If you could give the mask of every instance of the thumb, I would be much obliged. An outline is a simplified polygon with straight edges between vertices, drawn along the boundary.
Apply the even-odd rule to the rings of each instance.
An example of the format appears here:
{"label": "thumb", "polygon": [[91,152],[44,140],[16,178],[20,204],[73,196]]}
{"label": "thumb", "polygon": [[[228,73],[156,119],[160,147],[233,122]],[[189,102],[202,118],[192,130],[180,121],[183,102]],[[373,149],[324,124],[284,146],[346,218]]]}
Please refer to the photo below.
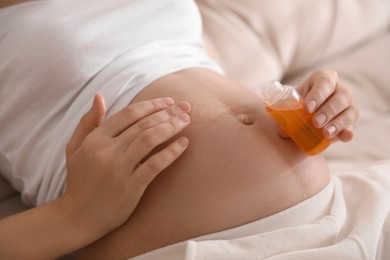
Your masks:
{"label": "thumb", "polygon": [[290,138],[288,134],[281,128],[279,128],[279,135],[283,138]]}
{"label": "thumb", "polygon": [[87,113],[83,115],[72,136],[66,148],[66,156],[68,157],[76,151],[80,146],[85,138],[89,134],[97,127],[101,124],[105,116],[106,112],[106,108],[103,96],[97,93],[94,97],[93,104],[91,108]]}

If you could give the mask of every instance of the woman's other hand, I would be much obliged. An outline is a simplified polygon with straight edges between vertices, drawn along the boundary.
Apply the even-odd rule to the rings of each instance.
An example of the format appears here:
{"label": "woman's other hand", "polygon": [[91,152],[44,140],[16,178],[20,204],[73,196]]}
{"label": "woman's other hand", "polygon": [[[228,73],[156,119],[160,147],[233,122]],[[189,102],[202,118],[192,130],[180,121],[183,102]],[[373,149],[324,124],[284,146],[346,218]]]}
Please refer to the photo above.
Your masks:
{"label": "woman's other hand", "polygon": [[187,102],[181,102],[175,106],[172,98],[155,99],[131,104],[103,122],[105,114],[105,107],[103,97],[96,95],[91,110],[84,115],[69,142],[66,150],[68,177],[66,191],[62,199],[63,209],[76,221],[75,225],[86,228],[92,232],[98,232],[97,236],[107,233],[125,222],[135,209],[146,188],[159,173],[177,159],[188,146],[188,139],[182,136],[168,144],[165,148],[150,156],[153,149],[174,137],[188,125],[190,120],[189,116],[190,106]]}
{"label": "woman's other hand", "polygon": [[330,139],[334,138],[341,141],[346,142],[350,141],[353,137],[352,125],[358,120],[359,114],[358,110],[354,104],[351,90],[340,82],[337,72],[325,69],[314,72],[298,89],[298,90],[304,98],[304,102],[305,110],[310,113],[314,112],[313,121],[314,126],[318,128],[322,128],[322,132],[325,137]]}

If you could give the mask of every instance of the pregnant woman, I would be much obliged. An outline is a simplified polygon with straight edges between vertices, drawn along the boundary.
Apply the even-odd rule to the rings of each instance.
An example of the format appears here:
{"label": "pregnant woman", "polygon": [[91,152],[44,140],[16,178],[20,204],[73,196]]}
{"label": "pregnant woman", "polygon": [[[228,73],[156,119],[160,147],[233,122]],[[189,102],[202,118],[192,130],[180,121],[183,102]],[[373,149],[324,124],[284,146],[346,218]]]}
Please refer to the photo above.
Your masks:
{"label": "pregnant woman", "polygon": [[[287,209],[320,193],[331,181],[323,156],[306,156],[289,138],[283,138],[276,124],[265,112],[263,100],[254,92],[229,79],[207,55],[202,42],[201,20],[195,3],[189,0],[145,1],[68,1],[29,1],[0,9],[0,56],[3,63],[0,73],[0,131],[1,173],[21,192],[24,202],[38,207],[0,221],[1,258],[49,258],[80,249],[77,253],[80,258],[99,259],[121,259],[134,256],[185,240],[251,223]],[[348,141],[352,138],[351,126],[358,116],[348,89],[341,85],[336,73],[330,70],[323,70],[315,73],[298,89],[305,98],[305,110],[316,113],[312,123],[327,137]],[[64,154],[67,145],[67,162]]]}

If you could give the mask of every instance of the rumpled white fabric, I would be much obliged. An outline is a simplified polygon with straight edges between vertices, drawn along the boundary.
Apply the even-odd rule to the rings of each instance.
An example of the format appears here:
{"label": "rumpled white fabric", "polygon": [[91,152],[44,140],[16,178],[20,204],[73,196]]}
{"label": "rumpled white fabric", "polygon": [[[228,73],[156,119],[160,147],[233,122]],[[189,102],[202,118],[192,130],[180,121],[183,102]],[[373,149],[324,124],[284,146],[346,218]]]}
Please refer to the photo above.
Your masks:
{"label": "rumpled white fabric", "polygon": [[267,259],[278,260],[297,259],[306,260],[386,260],[390,258],[390,161],[383,161],[334,175],[327,187],[314,196],[286,210],[258,221],[224,231],[200,237],[155,250],[131,259],[138,260],[168,259],[195,260],[236,260],[240,259],[251,260]]}
{"label": "rumpled white fabric", "polygon": [[126,106],[143,88],[158,78],[173,72],[193,67],[207,68],[220,72],[220,68],[209,59],[203,48],[201,19],[196,4],[191,0],[118,0],[114,1],[98,0],[86,0],[42,1],[38,0],[0,9],[0,172],[22,196],[23,202],[29,205],[39,205],[57,198],[63,192],[66,179],[65,148],[68,141],[82,115],[90,108],[94,94],[101,93],[105,98],[109,116]]}

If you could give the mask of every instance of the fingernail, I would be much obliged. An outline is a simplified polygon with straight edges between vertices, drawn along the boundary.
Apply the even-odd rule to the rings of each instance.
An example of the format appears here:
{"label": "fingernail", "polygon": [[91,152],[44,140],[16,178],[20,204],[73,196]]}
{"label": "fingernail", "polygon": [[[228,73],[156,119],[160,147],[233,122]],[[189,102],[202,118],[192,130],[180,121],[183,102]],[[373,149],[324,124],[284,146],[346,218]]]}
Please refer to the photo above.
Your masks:
{"label": "fingernail", "polygon": [[187,123],[191,120],[190,119],[189,115],[185,113],[181,113],[178,117],[182,122]]}
{"label": "fingernail", "polygon": [[327,137],[331,138],[332,137],[335,135],[336,131],[336,127],[333,125],[329,125],[331,126],[327,126],[325,129]]}
{"label": "fingernail", "polygon": [[179,102],[177,105],[180,109],[182,112],[189,112],[190,110],[190,105],[186,102]]}
{"label": "fingernail", "polygon": [[315,118],[316,123],[318,127],[320,127],[325,123],[326,119],[326,115],[322,113],[318,115]]}
{"label": "fingernail", "polygon": [[174,104],[174,100],[172,98],[166,97],[168,98],[163,98],[163,102],[168,106],[172,106]]}
{"label": "fingernail", "polygon": [[316,106],[316,101],[312,100],[310,100],[307,104],[307,109],[309,113],[312,113],[314,110]]}
{"label": "fingernail", "polygon": [[179,145],[183,147],[187,147],[189,143],[189,140],[187,138],[183,137],[181,137],[178,141]]}

